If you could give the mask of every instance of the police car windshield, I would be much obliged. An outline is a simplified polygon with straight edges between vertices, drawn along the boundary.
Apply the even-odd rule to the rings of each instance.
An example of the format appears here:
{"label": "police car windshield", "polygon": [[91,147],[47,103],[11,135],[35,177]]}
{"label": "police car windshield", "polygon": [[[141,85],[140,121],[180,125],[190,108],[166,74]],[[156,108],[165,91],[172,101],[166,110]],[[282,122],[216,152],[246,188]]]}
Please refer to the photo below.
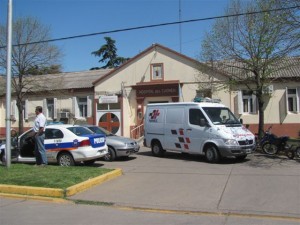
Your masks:
{"label": "police car windshield", "polygon": [[85,127],[75,126],[73,127],[69,127],[66,129],[70,130],[70,131],[78,136],[81,136],[89,134],[93,134],[93,131],[92,131]]}
{"label": "police car windshield", "polygon": [[205,112],[208,116],[213,124],[218,125],[223,125],[230,126],[241,125],[239,121],[238,120],[228,108],[222,107],[203,107],[203,108]]}

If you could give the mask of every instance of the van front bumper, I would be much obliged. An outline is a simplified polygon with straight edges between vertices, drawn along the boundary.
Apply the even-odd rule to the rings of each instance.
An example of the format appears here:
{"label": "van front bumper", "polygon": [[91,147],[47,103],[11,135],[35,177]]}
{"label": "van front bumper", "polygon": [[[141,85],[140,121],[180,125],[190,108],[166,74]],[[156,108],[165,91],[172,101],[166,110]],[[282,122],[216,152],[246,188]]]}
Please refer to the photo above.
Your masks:
{"label": "van front bumper", "polygon": [[222,157],[238,156],[251,154],[253,153],[255,149],[255,145],[251,145],[247,146],[225,146],[219,147],[219,151]]}

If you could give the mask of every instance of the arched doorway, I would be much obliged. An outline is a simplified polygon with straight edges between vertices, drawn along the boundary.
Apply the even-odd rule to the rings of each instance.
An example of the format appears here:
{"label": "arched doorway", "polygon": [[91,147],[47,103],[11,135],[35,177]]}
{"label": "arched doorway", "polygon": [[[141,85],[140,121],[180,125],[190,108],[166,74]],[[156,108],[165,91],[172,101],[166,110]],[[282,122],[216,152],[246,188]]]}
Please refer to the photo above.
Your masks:
{"label": "arched doorway", "polygon": [[107,111],[103,112],[98,112],[97,115],[98,126],[102,127],[107,130],[114,134],[119,135],[121,135],[121,126],[120,128],[121,122],[120,115],[120,111]]}

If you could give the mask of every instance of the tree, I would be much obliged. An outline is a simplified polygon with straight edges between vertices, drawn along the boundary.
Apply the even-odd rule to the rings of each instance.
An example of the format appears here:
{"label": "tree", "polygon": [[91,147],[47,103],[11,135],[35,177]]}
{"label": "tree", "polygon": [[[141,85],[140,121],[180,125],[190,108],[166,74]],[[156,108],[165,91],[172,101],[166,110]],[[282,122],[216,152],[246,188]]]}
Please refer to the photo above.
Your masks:
{"label": "tree", "polygon": [[[259,124],[258,133],[262,136],[264,125],[264,109],[265,99],[263,93],[268,84],[275,78],[273,74],[285,68],[292,66],[286,58],[300,53],[300,39],[299,14],[299,8],[291,10],[270,11],[282,7],[283,1],[279,0],[258,0],[247,3],[238,0],[234,0],[226,10],[226,15],[234,15],[247,12],[247,15],[239,16],[233,16],[217,20],[214,24],[210,33],[207,33],[202,44],[202,55],[203,59],[210,62],[210,66],[223,71],[230,75],[230,80],[226,85],[233,89],[237,84],[242,85],[250,92],[256,96],[258,102]],[[284,1],[284,7],[296,6],[296,1],[294,0]],[[261,13],[252,14],[252,12],[264,11]]]}
{"label": "tree", "polygon": [[117,54],[117,49],[115,45],[115,40],[114,40],[109,37],[104,37],[106,44],[102,45],[98,50],[91,53],[92,54],[98,57],[103,57],[98,61],[101,63],[105,63],[107,64],[103,66],[99,68],[100,67],[96,67],[90,69],[93,70],[98,69],[115,68],[119,66],[125,62],[129,60],[129,58],[119,57]]}
{"label": "tree", "polygon": [[[34,86],[41,86],[40,82],[38,82],[38,77],[34,79],[25,79],[32,75],[41,74],[41,70],[38,71],[39,68],[48,68],[47,72],[55,71],[56,72],[60,71],[60,66],[58,63],[61,56],[60,50],[55,46],[48,43],[50,42],[41,42],[50,39],[50,28],[41,24],[38,20],[31,17],[17,19],[13,24],[13,33],[12,41],[13,45],[12,54],[12,86],[16,99],[19,118],[19,132],[23,133],[23,119],[22,113],[24,109],[23,102],[26,95],[32,91]],[[0,70],[1,68],[4,72],[6,68],[6,49],[5,47],[7,42],[6,38],[7,31],[6,26],[0,24]],[[43,83],[45,88],[50,83]],[[36,79],[36,85],[34,84]]]}

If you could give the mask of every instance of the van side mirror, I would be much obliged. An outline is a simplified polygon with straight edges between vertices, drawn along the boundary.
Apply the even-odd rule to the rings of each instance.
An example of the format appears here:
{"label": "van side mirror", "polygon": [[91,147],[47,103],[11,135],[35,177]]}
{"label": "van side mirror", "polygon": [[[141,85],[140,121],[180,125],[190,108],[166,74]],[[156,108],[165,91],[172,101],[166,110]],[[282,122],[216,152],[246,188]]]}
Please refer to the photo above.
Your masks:
{"label": "van side mirror", "polygon": [[202,127],[208,126],[208,125],[207,121],[203,118],[200,119],[200,124],[198,124]]}
{"label": "van side mirror", "polygon": [[243,119],[240,119],[240,123],[243,124]]}

